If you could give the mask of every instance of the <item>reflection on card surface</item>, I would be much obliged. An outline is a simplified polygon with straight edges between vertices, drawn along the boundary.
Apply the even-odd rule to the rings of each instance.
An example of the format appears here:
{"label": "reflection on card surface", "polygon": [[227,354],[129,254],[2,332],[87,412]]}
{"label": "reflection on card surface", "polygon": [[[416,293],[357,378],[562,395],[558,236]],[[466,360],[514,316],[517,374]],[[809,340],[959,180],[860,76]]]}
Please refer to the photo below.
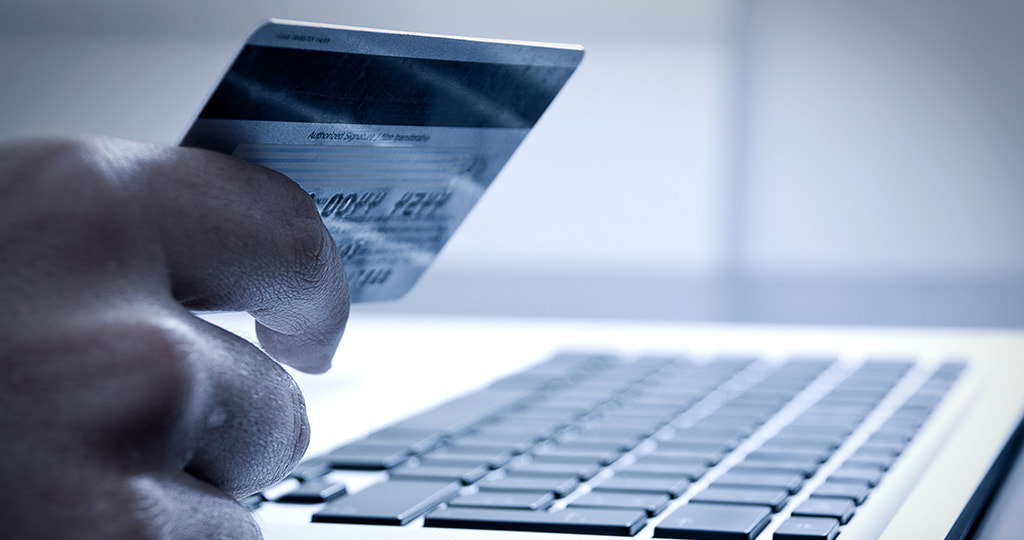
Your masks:
{"label": "reflection on card surface", "polygon": [[354,301],[398,299],[413,286],[512,154],[582,59],[579,47],[486,41],[271,21],[255,31],[210,98],[181,144],[217,150],[276,170],[292,178],[310,194],[343,256]]}

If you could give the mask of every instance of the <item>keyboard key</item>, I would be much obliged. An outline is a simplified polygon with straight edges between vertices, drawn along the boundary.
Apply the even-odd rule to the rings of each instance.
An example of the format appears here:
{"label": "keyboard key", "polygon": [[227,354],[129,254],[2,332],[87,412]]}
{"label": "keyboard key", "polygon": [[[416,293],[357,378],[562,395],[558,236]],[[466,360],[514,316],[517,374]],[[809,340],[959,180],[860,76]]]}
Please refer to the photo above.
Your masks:
{"label": "keyboard key", "polygon": [[811,460],[800,461],[795,459],[791,461],[765,461],[749,456],[739,464],[734,466],[732,470],[746,472],[787,473],[795,473],[808,478],[812,476],[816,472],[820,465],[818,462]]}
{"label": "keyboard key", "polygon": [[725,456],[727,452],[720,450],[697,449],[683,450],[677,450],[660,447],[648,455],[651,456],[660,456],[666,458],[687,461],[694,461],[707,466],[713,466],[720,462]]}
{"label": "keyboard key", "polygon": [[706,467],[708,464],[708,458],[703,455],[696,455],[685,453],[671,452],[663,451],[644,454],[637,456],[636,463],[640,464],[661,465],[674,465],[679,466],[685,469],[691,466]]}
{"label": "keyboard key", "polygon": [[532,372],[522,372],[505,377],[493,383],[488,388],[498,390],[521,389],[533,390],[538,391],[544,389],[562,386],[570,381],[564,378],[560,378],[551,374]]}
{"label": "keyboard key", "polygon": [[901,430],[890,430],[892,429],[883,431],[881,430],[874,433],[869,437],[868,442],[871,443],[891,443],[905,446],[913,437],[913,433],[909,433]]}
{"label": "keyboard key", "polygon": [[537,457],[543,456],[550,459],[555,459],[560,458],[564,460],[576,462],[586,460],[590,460],[605,465],[609,465],[619,459],[623,455],[617,451],[598,451],[576,450],[564,450],[559,447],[541,448],[536,453]]}
{"label": "keyboard key", "polygon": [[539,511],[535,512],[501,509],[449,507],[435,511],[427,515],[424,524],[428,527],[440,527],[497,530],[607,535],[620,536],[633,536],[646,524],[647,514],[639,510],[572,508],[554,512]]}
{"label": "keyboard key", "polygon": [[325,456],[331,461],[332,467],[340,469],[375,470],[383,470],[390,469],[403,463],[411,457],[408,446],[404,444],[381,444],[358,441],[334,449]]}
{"label": "keyboard key", "polygon": [[839,523],[836,519],[811,517],[791,517],[782,523],[773,536],[773,540],[834,540],[839,532]]}
{"label": "keyboard key", "polygon": [[719,486],[742,487],[771,487],[784,489],[791,493],[796,493],[803,484],[805,479],[802,475],[793,473],[742,472],[734,469],[727,472],[715,480],[713,485]]}
{"label": "keyboard key", "polygon": [[661,391],[659,390],[647,390],[643,394],[631,399],[631,403],[646,406],[664,406],[665,410],[670,412],[677,416],[687,410],[703,396],[692,394],[685,394]]}
{"label": "keyboard key", "polygon": [[527,510],[543,510],[550,506],[554,499],[553,493],[519,492],[495,492],[479,492],[460,496],[448,502],[448,506],[501,508]]}
{"label": "keyboard key", "polygon": [[813,438],[785,436],[776,436],[765,443],[764,448],[769,449],[780,449],[783,451],[790,449],[804,449],[831,453],[841,445],[844,439],[837,437]]}
{"label": "keyboard key", "polygon": [[567,440],[579,443],[606,444],[606,448],[612,450],[618,450],[622,452],[628,452],[637,446],[642,439],[636,436],[626,436],[614,434],[608,434],[601,432],[587,432],[578,434]]}
{"label": "keyboard key", "polygon": [[811,494],[815,497],[822,497],[845,498],[852,500],[855,504],[860,505],[866,500],[871,489],[866,482],[835,482],[827,481]]}
{"label": "keyboard key", "polygon": [[632,435],[632,437],[648,438],[663,425],[646,422],[637,422],[630,420],[596,418],[598,419],[586,421],[586,427],[589,432],[617,432],[626,435]]}
{"label": "keyboard key", "polygon": [[660,538],[674,538],[700,540],[751,540],[765,528],[770,520],[771,513],[768,507],[724,504],[712,504],[690,503],[672,512],[655,528],[654,536]]}
{"label": "keyboard key", "polygon": [[[729,427],[735,430],[736,435],[748,435],[757,429],[765,421],[760,417],[753,417],[720,413],[714,413],[701,420],[701,424],[707,424],[719,427]],[[763,413],[770,416],[770,412]]]}
{"label": "keyboard key", "polygon": [[327,502],[345,494],[346,492],[346,483],[337,481],[331,481],[325,478],[316,478],[302,482],[299,486],[287,493],[277,498],[275,502],[288,503],[311,504]]}
{"label": "keyboard key", "polygon": [[638,509],[645,511],[650,516],[655,516],[664,510],[670,502],[669,495],[640,493],[627,493],[592,491],[575,500],[569,507],[617,508]]}
{"label": "keyboard key", "polygon": [[819,517],[828,517],[837,519],[842,524],[846,524],[853,515],[855,510],[854,502],[848,499],[811,497],[799,505],[793,510],[792,515],[796,516]]}
{"label": "keyboard key", "polygon": [[619,361],[616,355],[607,353],[583,350],[565,350],[557,353],[542,362],[529,367],[526,371],[537,373],[550,373],[562,375],[582,370],[589,372],[595,370],[601,370],[604,366],[616,365]]}
{"label": "keyboard key", "polygon": [[531,405],[525,408],[510,414],[507,416],[522,419],[559,419],[567,423],[572,423],[591,412],[584,407],[577,405],[570,406],[538,404],[540,405]]}
{"label": "keyboard key", "polygon": [[614,461],[620,455],[628,451],[630,449],[623,449],[622,441],[595,441],[574,439],[562,441],[551,447],[560,452],[570,453],[581,452],[594,452],[598,455],[605,456],[610,456],[610,459]]}
{"label": "keyboard key", "polygon": [[694,438],[700,440],[708,440],[719,441],[728,444],[737,445],[751,433],[749,429],[732,428],[728,427],[718,426],[711,422],[702,422],[689,427],[681,428],[677,428],[677,432],[673,439],[678,440],[685,440]]}
{"label": "keyboard key", "polygon": [[845,464],[859,468],[875,468],[882,471],[888,471],[888,470],[896,459],[893,457],[871,456],[858,456],[856,453],[848,459]]}
{"label": "keyboard key", "polygon": [[716,449],[727,453],[733,450],[741,443],[743,439],[731,437],[721,438],[713,438],[690,434],[683,435],[675,434],[672,438],[663,440],[658,440],[658,448],[670,451],[678,451],[709,450]]}
{"label": "keyboard key", "polygon": [[505,416],[488,423],[488,429],[492,431],[530,432],[535,434],[542,439],[549,439],[554,437],[561,431],[569,425],[569,421],[552,418],[523,418],[515,416]]}
{"label": "keyboard key", "polygon": [[728,503],[758,505],[768,506],[774,511],[779,511],[785,504],[789,497],[789,492],[783,489],[777,488],[737,487],[716,486],[712,485],[693,497],[692,501],[708,503]]}
{"label": "keyboard key", "polygon": [[690,484],[689,480],[682,478],[631,475],[625,472],[619,472],[614,476],[594,486],[594,491],[612,491],[621,492],[666,494],[673,498],[678,497],[687,490]]}
{"label": "keyboard key", "polygon": [[865,443],[856,451],[860,455],[867,455],[891,457],[899,456],[902,453],[903,445],[888,443]]}
{"label": "keyboard key", "polygon": [[592,434],[585,438],[581,438],[578,433],[566,433],[550,446],[568,450],[581,450],[624,453],[634,449],[641,439],[635,437],[631,438],[619,437],[601,437],[600,432],[596,437]]}
{"label": "keyboard key", "polygon": [[458,481],[467,485],[479,481],[491,471],[486,465],[475,464],[469,465],[439,465],[425,464],[423,465],[408,465],[397,468],[389,472],[389,476],[393,479],[416,480],[441,480]]}
{"label": "keyboard key", "polygon": [[621,426],[617,425],[607,426],[602,425],[599,421],[584,420],[575,427],[578,431],[581,437],[591,436],[600,437],[613,437],[642,439],[647,437],[653,433],[645,433],[646,430],[639,429],[635,426]]}
{"label": "keyboard key", "polygon": [[677,416],[680,406],[654,403],[641,403],[634,399],[629,399],[628,401],[617,408],[610,411],[612,413],[628,416],[651,418],[661,418],[665,423]]}
{"label": "keyboard key", "polygon": [[911,433],[915,433],[921,426],[923,421],[915,415],[893,415],[884,422],[880,428],[883,430],[902,430]]}
{"label": "keyboard key", "polygon": [[666,415],[662,417],[653,417],[633,416],[622,413],[613,413],[603,414],[597,421],[600,425],[608,427],[617,426],[637,428],[637,434],[651,435],[667,423],[671,419]]}
{"label": "keyboard key", "polygon": [[831,456],[832,452],[823,452],[811,450],[802,451],[796,450],[777,451],[773,450],[760,449],[752,452],[748,455],[748,459],[753,459],[761,461],[787,461],[810,462],[824,463]]}
{"label": "keyboard key", "polygon": [[775,447],[762,447],[747,456],[752,460],[760,462],[778,461],[805,469],[814,469],[810,476],[816,472],[817,467],[831,459],[834,453],[834,449],[788,447],[773,446]]}
{"label": "keyboard key", "polygon": [[328,503],[319,511],[312,516],[312,521],[318,522],[391,525],[405,525],[456,494],[461,486],[459,482],[436,482],[391,480],[371,486],[363,491],[336,499]]}
{"label": "keyboard key", "polygon": [[411,429],[442,433],[449,436],[455,436],[465,433],[485,420],[498,414],[509,410],[534,393],[532,389],[487,389],[456,398],[391,426],[396,429]]}
{"label": "keyboard key", "polygon": [[[463,455],[456,455],[440,453],[432,453],[421,457],[417,460],[419,466],[460,467],[470,468],[483,467],[489,470],[492,468],[487,455],[479,456],[471,454]],[[414,465],[410,463],[402,468],[407,468]]]}
{"label": "keyboard key", "polygon": [[829,413],[812,407],[809,411],[799,416],[789,427],[810,428],[819,428],[823,427],[840,431],[847,435],[863,420],[863,414],[859,413],[849,413],[845,414],[833,412]]}
{"label": "keyboard key", "polygon": [[305,481],[324,476],[332,470],[332,464],[331,460],[324,457],[314,457],[301,461],[289,474],[289,478],[294,478],[300,481]]}
{"label": "keyboard key", "polygon": [[[604,464],[600,460],[592,456],[567,454],[548,453],[546,454],[536,454],[531,457],[531,462],[555,463],[559,463],[577,465],[596,465],[603,468]],[[522,462],[526,462],[525,458]]]}
{"label": "keyboard key", "polygon": [[457,438],[452,441],[452,445],[476,445],[503,448],[515,454],[521,454],[527,452],[536,445],[540,438],[536,433],[505,431],[485,431],[481,430]]}
{"label": "keyboard key", "polygon": [[416,454],[420,454],[428,451],[434,448],[440,444],[442,440],[441,434],[437,431],[420,429],[409,429],[393,428],[389,427],[377,431],[364,438],[363,441],[370,443],[381,444],[401,444],[406,445],[411,453]]}
{"label": "keyboard key", "polygon": [[570,391],[563,391],[538,399],[544,399],[540,403],[548,407],[562,407],[570,409],[575,409],[580,408],[585,412],[589,414],[593,414],[605,411],[614,406],[616,402],[614,398],[606,394],[582,393]]}
{"label": "keyboard key", "polygon": [[519,473],[534,476],[573,476],[585,481],[590,479],[598,473],[601,469],[599,465],[590,463],[552,462],[540,460],[535,460],[531,462],[517,464],[510,466],[508,470],[509,474],[515,474]]}
{"label": "keyboard key", "polygon": [[829,481],[840,482],[866,482],[869,486],[874,487],[879,483],[884,473],[880,470],[876,468],[864,468],[842,465],[831,474],[828,478]]}
{"label": "keyboard key", "polygon": [[719,440],[703,439],[695,437],[677,437],[677,438],[657,441],[658,450],[688,452],[696,452],[727,453],[737,446],[729,441],[724,442]]}
{"label": "keyboard key", "polygon": [[636,462],[623,468],[622,472],[638,475],[644,474],[649,475],[664,476],[694,480],[699,479],[708,469],[703,459],[676,459],[662,456],[646,455],[638,458]]}
{"label": "keyboard key", "polygon": [[508,463],[512,458],[511,452],[496,447],[464,445],[441,448],[425,455],[423,459],[450,459],[471,460],[480,464],[484,464],[492,468],[498,468]]}
{"label": "keyboard key", "polygon": [[580,483],[577,477],[571,476],[556,477],[552,476],[526,476],[511,475],[500,478],[494,479],[485,479],[478,484],[480,491],[514,491],[547,492],[553,493],[558,498],[564,497],[576,489]]}

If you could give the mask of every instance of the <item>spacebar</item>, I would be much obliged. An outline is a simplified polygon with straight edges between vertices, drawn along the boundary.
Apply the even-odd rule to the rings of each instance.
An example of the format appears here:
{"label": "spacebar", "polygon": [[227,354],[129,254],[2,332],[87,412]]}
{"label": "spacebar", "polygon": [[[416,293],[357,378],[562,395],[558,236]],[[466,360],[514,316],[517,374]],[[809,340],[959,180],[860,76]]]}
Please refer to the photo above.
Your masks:
{"label": "spacebar", "polygon": [[459,397],[392,425],[392,427],[431,430],[450,436],[461,434],[482,421],[503,411],[517,404],[536,391],[529,389],[516,389],[504,390],[486,389]]}
{"label": "spacebar", "polygon": [[599,509],[568,509],[552,512],[479,508],[464,508],[450,507],[432,512],[426,516],[424,525],[428,527],[438,527],[539,532],[565,533],[622,536],[632,536],[641,530],[646,523],[646,513],[639,510]]}

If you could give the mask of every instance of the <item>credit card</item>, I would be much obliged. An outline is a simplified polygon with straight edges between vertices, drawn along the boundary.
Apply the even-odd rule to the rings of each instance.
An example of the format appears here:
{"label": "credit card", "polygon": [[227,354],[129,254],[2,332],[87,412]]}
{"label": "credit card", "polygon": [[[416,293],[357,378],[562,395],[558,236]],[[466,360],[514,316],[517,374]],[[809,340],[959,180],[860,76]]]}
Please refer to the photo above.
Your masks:
{"label": "credit card", "polygon": [[309,193],[340,251],[350,283],[352,302],[398,299],[411,289],[491,183],[582,60],[583,50],[578,46],[462,38],[271,20],[254,30],[180,144],[216,150],[276,170],[290,177]]}

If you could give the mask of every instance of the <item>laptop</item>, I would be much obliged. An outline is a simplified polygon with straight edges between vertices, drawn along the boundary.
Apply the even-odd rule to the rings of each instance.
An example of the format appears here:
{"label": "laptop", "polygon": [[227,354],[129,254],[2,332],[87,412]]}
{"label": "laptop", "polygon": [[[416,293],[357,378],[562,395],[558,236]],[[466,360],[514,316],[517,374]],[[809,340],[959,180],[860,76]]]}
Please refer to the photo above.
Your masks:
{"label": "laptop", "polygon": [[[356,307],[331,371],[321,376],[293,373],[306,397],[312,432],[307,458],[281,483],[245,499],[269,539],[369,538],[390,539],[687,538],[706,539],[959,538],[967,535],[1005,464],[1024,413],[1024,333],[1018,331],[707,324],[594,320],[444,317],[363,313]],[[400,66],[421,61],[471,62],[483,73],[500,73],[521,83],[515,95],[539,97],[532,104],[510,101],[530,115],[492,115],[501,108],[464,85],[494,88],[443,69],[426,73],[431,89],[448,88],[441,112],[431,100],[374,103],[368,115],[352,114],[362,96],[333,96],[328,105],[344,104],[345,115],[298,108],[272,111],[224,102],[204,111],[185,143],[214,148],[284,170],[309,189],[343,251],[357,301],[398,298],[412,286],[583,57],[579,47],[350,30],[343,46],[310,28],[276,21],[255,34],[261,48],[279,46],[366,55]],[[435,216],[429,205],[401,207],[399,194],[381,206],[411,210],[419,228],[381,229],[384,219],[346,219],[372,215],[372,198],[347,198],[337,189],[339,158],[358,158],[364,193],[393,188],[395,178],[381,172],[381,151],[396,148],[405,172],[425,194],[450,190],[455,209]],[[205,314],[206,319],[255,342],[252,321],[246,314]],[[441,155],[448,175],[416,168]],[[319,126],[283,121],[280,115],[311,114]]]}

